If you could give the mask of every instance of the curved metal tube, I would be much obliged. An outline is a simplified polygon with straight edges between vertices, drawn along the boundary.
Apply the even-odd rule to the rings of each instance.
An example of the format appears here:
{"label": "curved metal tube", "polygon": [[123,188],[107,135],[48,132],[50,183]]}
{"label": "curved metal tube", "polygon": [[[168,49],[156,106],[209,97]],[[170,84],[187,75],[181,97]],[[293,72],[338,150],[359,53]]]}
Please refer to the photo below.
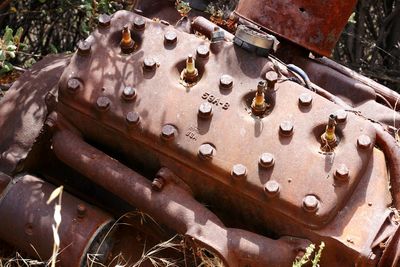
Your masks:
{"label": "curved metal tube", "polygon": [[390,175],[390,182],[393,200],[394,205],[396,209],[400,210],[400,147],[396,140],[387,132],[383,129],[380,125],[374,124],[376,131],[376,142],[378,146],[382,149],[386,157],[388,163]]}
{"label": "curved metal tube", "polygon": [[298,252],[305,249],[309,242],[303,239],[292,238],[288,239],[273,240],[244,230],[226,228],[217,216],[196,201],[190,193],[170,179],[173,174],[164,167],[159,174],[165,179],[165,184],[160,192],[152,190],[151,182],[142,176],[95,148],[86,143],[82,139],[66,130],[56,132],[53,138],[53,148],[56,155],[59,159],[96,183],[117,195],[132,205],[149,214],[155,219],[177,232],[190,237],[197,242],[210,249],[223,259],[226,265],[232,267],[238,267],[250,265],[254,267],[283,266],[291,266]]}

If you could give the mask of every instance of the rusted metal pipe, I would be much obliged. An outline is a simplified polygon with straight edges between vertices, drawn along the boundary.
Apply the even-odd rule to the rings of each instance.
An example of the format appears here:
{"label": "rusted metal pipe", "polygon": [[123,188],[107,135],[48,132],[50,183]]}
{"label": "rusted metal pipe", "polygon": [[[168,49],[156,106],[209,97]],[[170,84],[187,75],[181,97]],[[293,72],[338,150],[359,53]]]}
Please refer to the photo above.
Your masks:
{"label": "rusted metal pipe", "polygon": [[204,35],[208,38],[211,39],[215,28],[220,28],[224,33],[224,39],[228,41],[232,41],[234,37],[234,35],[225,30],[221,28],[217,25],[207,19],[203,17],[199,16],[194,19],[191,26],[193,31],[196,31]]}
{"label": "rusted metal pipe", "polygon": [[395,208],[399,210],[400,208],[400,147],[396,140],[378,124],[373,124],[376,129],[376,142],[378,146],[382,149],[386,157],[390,174],[390,184],[392,193],[393,201]]}
{"label": "rusted metal pipe", "polygon": [[314,60],[337,71],[340,73],[345,75],[372,88],[376,93],[380,95],[394,107],[397,102],[396,110],[400,110],[400,104],[398,103],[400,100],[400,94],[394,91],[389,88],[378,83],[369,78],[362,75],[326,57],[318,58]]}
{"label": "rusted metal pipe", "polygon": [[274,240],[243,230],[228,228],[210,211],[193,198],[190,192],[174,182],[173,175],[170,171],[164,168],[158,174],[166,181],[160,192],[152,190],[152,185],[150,181],[102,152],[86,143],[82,139],[66,130],[56,132],[53,138],[53,148],[56,155],[59,159],[96,183],[110,191],[151,216],[156,220],[179,233],[184,234],[214,252],[223,259],[227,266],[238,267],[250,265],[255,267],[280,266],[291,266],[299,250],[304,249],[308,244],[307,240],[294,238]]}
{"label": "rusted metal pipe", "polygon": [[[52,225],[55,224],[53,216],[54,214],[54,204],[45,204],[49,197],[56,187],[34,176],[26,175],[15,179],[8,185],[0,196],[0,238],[34,257],[39,257],[43,260],[47,260],[51,257],[54,243]],[[57,258],[59,262],[56,266],[65,267],[75,267],[86,266],[86,259],[87,253],[98,253],[103,254],[105,261],[109,252],[110,246],[105,241],[101,249],[98,246],[103,238],[105,233],[110,229],[113,221],[111,216],[104,212],[64,192],[62,195],[61,210],[61,215],[62,219],[58,233],[60,240],[60,252]],[[0,181],[3,181],[5,176],[0,176]]]}

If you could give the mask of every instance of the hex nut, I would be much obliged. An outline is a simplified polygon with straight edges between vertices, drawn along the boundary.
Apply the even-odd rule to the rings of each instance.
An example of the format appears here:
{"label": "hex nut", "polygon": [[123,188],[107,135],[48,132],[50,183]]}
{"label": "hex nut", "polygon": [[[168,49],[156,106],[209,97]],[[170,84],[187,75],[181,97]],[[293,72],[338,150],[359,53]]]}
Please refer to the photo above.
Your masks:
{"label": "hex nut", "polygon": [[264,185],[264,191],[268,197],[274,197],[278,195],[280,190],[280,185],[277,181],[271,180]]}
{"label": "hex nut", "polygon": [[204,118],[210,118],[212,115],[212,105],[208,102],[204,102],[199,106],[198,113],[199,117]]}
{"label": "hex nut", "polygon": [[209,55],[209,47],[205,45],[200,45],[199,47],[198,45],[196,52],[198,57],[203,58],[207,58]]}
{"label": "hex nut", "polygon": [[98,19],[98,22],[99,26],[104,28],[110,26],[111,18],[109,15],[105,14],[101,14]]}
{"label": "hex nut", "polygon": [[334,176],[336,180],[338,180],[342,182],[345,182],[349,180],[349,171],[348,167],[344,164],[339,164],[336,169],[335,172]]}
{"label": "hex nut", "polygon": [[146,57],[143,62],[144,66],[144,70],[149,71],[154,71],[156,68],[156,62],[154,58],[150,57]]}
{"label": "hex nut", "polygon": [[347,118],[347,113],[344,109],[340,109],[335,112],[336,118],[336,122],[338,123],[342,123],[346,122]]}
{"label": "hex nut", "polygon": [[135,17],[134,22],[134,29],[139,30],[140,30],[140,31],[145,29],[145,23],[146,25],[145,18],[137,16],[139,17]]}
{"label": "hex nut", "polygon": [[270,153],[264,153],[260,156],[259,161],[259,165],[264,168],[268,168],[273,166],[275,161],[274,157],[275,156]]}
{"label": "hex nut", "polygon": [[207,144],[204,144],[200,145],[198,153],[199,157],[203,159],[211,159],[213,157],[214,153],[214,147],[209,144],[205,143]]}
{"label": "hex nut", "polygon": [[138,112],[130,111],[132,112],[128,112],[128,114],[126,116],[126,122],[127,120],[128,124],[130,124],[134,125],[139,123],[140,121],[140,116]]}
{"label": "hex nut", "polygon": [[228,90],[232,88],[233,86],[233,77],[229,75],[225,74],[220,77],[220,85],[221,89],[225,89]]}
{"label": "hex nut", "polygon": [[79,89],[80,87],[80,83],[78,79],[74,78],[70,78],[67,82],[67,86],[68,92],[72,93],[76,93]]}
{"label": "hex nut", "polygon": [[167,31],[164,35],[164,39],[165,43],[171,45],[176,43],[177,41],[177,35],[175,31]]}
{"label": "hex nut", "polygon": [[267,86],[268,89],[272,89],[274,88],[276,83],[278,80],[278,76],[277,72],[273,71],[268,71],[265,75],[266,82]]}
{"label": "hex nut", "polygon": [[160,192],[164,186],[165,182],[163,178],[159,177],[157,177],[152,181],[151,187],[153,188],[151,189],[157,192]]}
{"label": "hex nut", "polygon": [[90,54],[91,48],[91,43],[84,40],[78,43],[78,55],[83,56],[88,56]]}
{"label": "hex nut", "polygon": [[100,98],[99,96],[96,102],[96,105],[98,109],[104,111],[109,109],[111,102],[109,98],[104,96],[101,96]]}
{"label": "hex nut", "polygon": [[303,209],[308,212],[313,213],[317,211],[319,207],[319,201],[316,196],[312,195],[307,195],[303,200]]}
{"label": "hex nut", "polygon": [[280,125],[280,134],[283,136],[288,137],[292,135],[294,130],[294,127],[292,122],[288,121],[282,121]]}
{"label": "hex nut", "polygon": [[85,217],[87,210],[86,206],[83,204],[81,203],[77,205],[77,214],[78,218],[82,219],[83,218]]}
{"label": "hex nut", "polygon": [[122,94],[122,98],[127,101],[132,101],[136,96],[136,89],[132,87],[128,86],[124,88]]}
{"label": "hex nut", "polygon": [[246,177],[247,175],[247,169],[244,165],[240,164],[235,164],[232,168],[231,175],[233,178],[237,178],[242,179]]}
{"label": "hex nut", "polygon": [[312,103],[313,98],[311,94],[307,93],[304,93],[299,96],[299,102],[300,106],[307,107],[311,105]]}
{"label": "hex nut", "polygon": [[167,124],[162,127],[162,131],[161,135],[163,139],[167,140],[171,140],[174,139],[177,132],[177,130],[173,125]]}
{"label": "hex nut", "polygon": [[360,135],[357,140],[358,147],[362,149],[366,149],[370,148],[371,144],[371,138],[369,136],[362,134],[364,135]]}

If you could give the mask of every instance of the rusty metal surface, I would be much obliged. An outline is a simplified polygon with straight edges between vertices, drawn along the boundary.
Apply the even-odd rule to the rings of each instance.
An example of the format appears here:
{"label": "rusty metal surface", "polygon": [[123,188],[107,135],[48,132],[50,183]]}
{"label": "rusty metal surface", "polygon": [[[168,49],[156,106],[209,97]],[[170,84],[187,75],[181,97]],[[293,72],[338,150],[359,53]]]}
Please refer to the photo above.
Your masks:
{"label": "rusty metal surface", "polygon": [[[396,95],[328,62],[308,58],[287,42],[277,55],[280,60],[272,56],[262,58],[248,53],[232,43],[231,35],[215,29],[215,25],[203,18],[182,18],[175,27],[160,19],[170,18],[173,23],[180,18],[170,2],[141,1],[136,12],[160,18],[152,20],[124,11],[101,17],[98,29],[86,40],[81,42],[68,67],[67,58],[39,63],[32,73],[23,78],[10,92],[5,105],[0,105],[1,152],[8,151],[0,160],[0,170],[8,173],[20,171],[21,159],[38,156],[31,149],[32,145],[43,147],[41,157],[53,157],[57,164],[51,168],[37,163],[35,171],[65,181],[75,176],[73,184],[83,197],[79,181],[90,187],[96,184],[115,195],[126,207],[148,213],[154,224],[165,226],[193,241],[193,247],[204,247],[220,256],[227,266],[291,266],[295,257],[302,254],[307,244],[326,242],[320,266],[396,266],[399,260],[400,234],[397,210],[400,202],[399,147],[396,140],[371,120],[378,121],[386,128],[398,127],[399,115],[376,101],[386,97],[388,106],[392,105]],[[355,1],[329,1],[317,9],[317,1],[242,1],[237,8],[263,21],[273,22],[281,35],[320,54],[328,53],[331,42],[340,31],[342,20]],[[11,178],[0,173],[0,192],[4,191],[0,206],[0,237],[26,250],[32,249],[28,243],[38,244],[41,256],[51,252],[52,207],[43,204],[54,187],[28,174],[7,187]],[[82,209],[76,207],[81,201],[67,194],[63,238],[66,253],[60,259],[63,266],[77,266],[82,259],[82,251],[97,250],[98,240],[103,238],[103,232],[93,230],[110,216],[90,206],[86,208],[99,216],[82,216]],[[167,238],[165,234],[146,229],[140,224],[132,231],[113,231],[107,251],[110,259],[121,252],[134,263],[148,244]],[[94,193],[88,199],[110,211],[113,205]],[[340,6],[346,10],[336,22],[322,15],[325,9],[334,14]],[[29,106],[27,87],[31,84],[41,87],[33,94],[33,104]],[[54,97],[44,104],[43,96],[49,89]],[[34,144],[41,130],[47,140]],[[6,230],[11,227],[20,229],[17,234]],[[9,121],[13,116],[22,117],[15,123]],[[192,33],[197,30],[212,40]],[[149,243],[136,236],[149,236]],[[78,246],[67,246],[76,238]],[[32,117],[31,109],[38,106],[37,111]],[[12,218],[23,218],[14,225]],[[40,225],[32,228],[32,219]],[[285,65],[281,60],[298,65]],[[121,43],[123,30],[125,43]],[[122,215],[113,209],[116,216]]]}
{"label": "rusty metal surface", "polygon": [[150,181],[93,147],[87,144],[78,137],[65,130],[55,134],[53,144],[56,155],[67,164],[105,188],[118,195],[141,210],[150,214],[156,220],[166,225],[177,232],[193,238],[197,242],[217,253],[227,265],[232,267],[250,265],[255,267],[268,266],[290,266],[300,250],[304,250],[309,243],[305,240],[293,238],[274,240],[246,231],[238,229],[227,228],[215,215],[194,199],[191,193],[177,183],[179,179],[167,169],[161,169],[156,176],[166,181],[159,192],[154,190]]}
{"label": "rusty metal surface", "polygon": [[[53,248],[53,235],[52,226],[54,223],[54,204],[47,205],[46,202],[56,187],[47,183],[40,179],[30,175],[26,175],[15,179],[3,192],[0,196],[0,238],[35,257],[39,256],[40,258],[45,260],[49,259],[52,254]],[[108,230],[112,221],[112,217],[108,214],[64,192],[62,196],[61,209],[62,222],[58,231],[61,242],[60,249],[61,253],[57,256],[60,262],[58,266],[73,267],[81,266],[86,260],[86,253],[88,253],[92,243],[101,242],[96,238],[99,236],[103,237],[103,232]]]}
{"label": "rusty metal surface", "polygon": [[60,76],[67,65],[70,57],[59,55],[57,56],[48,56],[33,66],[30,70],[25,72],[13,85],[0,102],[0,171],[10,174],[13,173],[26,157],[31,150],[35,142],[41,131],[48,112],[46,104],[46,94],[52,90],[54,94],[57,90],[56,86]]}
{"label": "rusty metal surface", "polygon": [[238,4],[236,11],[238,15],[250,20],[274,33],[310,50],[320,55],[329,56],[351,14],[356,3],[356,0],[330,0],[322,2],[317,0],[287,0],[283,1],[279,0],[241,0]]}
{"label": "rusty metal surface", "polygon": [[[133,21],[135,15],[125,12],[115,13],[109,29],[101,29],[91,37],[92,49],[90,57],[73,56],[71,64],[64,73],[60,82],[60,110],[74,122],[84,132],[91,136],[91,121],[101,121],[103,126],[116,130],[126,143],[134,141],[142,143],[155,152],[167,155],[201,173],[206,171],[208,176],[214,177],[210,184],[222,184],[224,188],[231,187],[240,189],[242,196],[251,199],[253,204],[263,210],[275,209],[301,223],[315,227],[319,227],[329,222],[344,205],[362,176],[371,155],[371,149],[360,151],[356,146],[358,137],[362,134],[369,135],[373,144],[375,137],[374,128],[366,121],[348,113],[347,123],[337,126],[341,140],[335,151],[335,157],[321,153],[319,140],[330,114],[336,112],[339,107],[312,93],[314,99],[311,107],[304,109],[298,106],[299,96],[308,90],[289,81],[276,84],[275,105],[271,114],[261,119],[251,116],[247,102],[255,93],[257,79],[261,79],[268,69],[268,60],[252,56],[228,43],[216,54],[211,54],[207,60],[197,60],[198,67],[203,76],[193,88],[184,88],[179,82],[178,70],[187,55],[195,52],[198,45],[210,43],[178,31],[178,42],[174,48],[163,47],[162,35],[172,28],[146,19],[146,30],[140,34],[140,49],[131,55],[124,57],[117,55],[118,47],[114,47],[118,32],[127,21]],[[334,173],[336,168],[344,162],[350,170],[351,177],[345,186],[335,183]],[[264,193],[264,184],[270,180],[276,181],[281,185],[279,198],[269,200]],[[212,161],[205,161],[197,156],[200,144],[210,143],[217,152]],[[317,212],[309,213],[302,208],[303,199],[308,195],[315,195],[321,203]],[[204,101],[213,105],[213,117],[205,120],[198,118],[197,109]],[[218,87],[219,79],[224,74],[230,74],[235,77],[233,89],[226,92]],[[265,169],[258,166],[259,157],[266,152],[272,153],[276,159],[274,167]],[[231,177],[232,166],[239,163],[247,167],[247,179],[237,180]],[[161,131],[164,125],[173,125],[178,133],[173,140],[167,142],[160,138]],[[121,91],[126,86],[136,87],[137,95],[135,101],[128,102],[121,99]],[[294,125],[294,134],[287,138],[279,135],[279,125],[286,120]],[[140,123],[134,128],[127,126],[126,117],[132,109],[140,115]],[[152,72],[142,70],[143,59],[153,57],[159,66]],[[79,79],[81,88],[72,95],[68,90],[67,85],[69,78]],[[108,99],[107,110],[99,110],[96,106],[98,99]],[[73,115],[73,111],[87,115],[77,120]],[[242,150],[231,150],[239,142],[244,146]],[[218,61],[221,56],[232,59],[228,62]],[[231,129],[221,139],[222,129]],[[309,184],[319,184],[310,189]],[[188,179],[187,183],[193,183],[193,179]]]}

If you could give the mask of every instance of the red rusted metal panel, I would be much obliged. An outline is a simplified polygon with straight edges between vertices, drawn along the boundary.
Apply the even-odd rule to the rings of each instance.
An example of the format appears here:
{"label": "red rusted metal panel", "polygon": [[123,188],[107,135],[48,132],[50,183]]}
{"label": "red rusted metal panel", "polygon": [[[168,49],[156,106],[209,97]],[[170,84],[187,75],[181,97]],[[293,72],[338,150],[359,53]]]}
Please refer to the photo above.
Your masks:
{"label": "red rusted metal panel", "polygon": [[325,1],[315,0],[240,0],[236,12],[238,15],[248,19],[276,34],[304,47],[320,55],[329,56],[337,41],[357,1],[355,0],[329,0]]}

